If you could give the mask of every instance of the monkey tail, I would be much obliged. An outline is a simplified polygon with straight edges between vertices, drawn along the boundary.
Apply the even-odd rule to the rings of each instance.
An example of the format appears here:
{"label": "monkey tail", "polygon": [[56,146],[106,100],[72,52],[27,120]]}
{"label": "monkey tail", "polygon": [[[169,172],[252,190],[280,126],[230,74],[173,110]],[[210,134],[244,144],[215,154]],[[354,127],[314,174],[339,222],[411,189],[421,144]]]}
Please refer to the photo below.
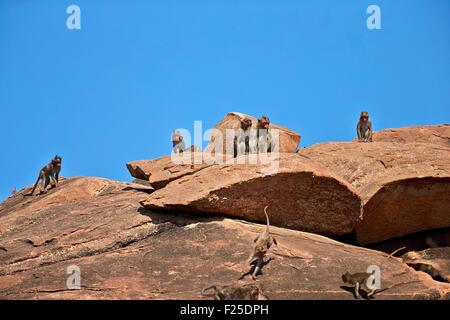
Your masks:
{"label": "monkey tail", "polygon": [[26,194],[25,195],[25,196],[29,196],[33,194],[38,184],[40,177],[39,175],[38,178],[36,181],[36,183],[35,183],[33,188],[31,192]]}
{"label": "monkey tail", "polygon": [[267,210],[268,206],[267,205],[264,209],[265,217],[266,215],[267,227],[267,233],[269,230],[270,223],[269,221],[269,217],[266,210]]}
{"label": "monkey tail", "polygon": [[213,289],[214,289],[215,292],[217,289],[216,285],[211,285],[213,286],[206,287],[202,289],[201,294],[204,296],[210,296],[215,294],[213,293],[207,293],[208,290]]}
{"label": "monkey tail", "polygon": [[393,256],[400,251],[406,249],[405,245],[404,247],[399,248],[393,251],[388,257],[392,257]]}

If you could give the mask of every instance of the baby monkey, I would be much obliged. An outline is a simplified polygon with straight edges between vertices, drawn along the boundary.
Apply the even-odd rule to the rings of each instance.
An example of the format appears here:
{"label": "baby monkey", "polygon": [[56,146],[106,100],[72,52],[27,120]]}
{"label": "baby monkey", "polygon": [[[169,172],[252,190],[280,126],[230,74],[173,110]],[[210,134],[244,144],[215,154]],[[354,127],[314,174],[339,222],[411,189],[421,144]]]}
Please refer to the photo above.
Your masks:
{"label": "baby monkey", "polygon": [[[210,296],[214,297],[214,300],[269,300],[264,295],[259,285],[249,284],[243,285],[236,285],[218,286],[214,285],[209,287],[204,288],[201,292],[203,296]],[[213,291],[209,293],[207,292],[212,290]]]}
{"label": "baby monkey", "polygon": [[59,179],[59,174],[61,170],[62,158],[57,154],[48,164],[41,169],[39,173],[38,178],[31,192],[25,195],[32,195],[34,192],[40,180],[41,182],[40,194],[45,193],[48,185],[51,184],[51,187],[57,187]]}
{"label": "baby monkey", "polygon": [[358,141],[363,142],[372,142],[372,126],[371,122],[369,118],[369,114],[366,110],[360,113],[360,118],[357,125],[357,133]]}
{"label": "baby monkey", "polygon": [[359,290],[360,288],[366,292],[369,299],[376,291],[375,282],[375,270],[373,270],[372,273],[363,272],[361,273],[357,273],[351,274],[347,272],[341,276],[344,283],[349,285],[354,286],[354,290],[355,298],[358,299],[360,298]]}
{"label": "baby monkey", "polygon": [[[276,239],[271,235],[269,230],[270,224],[268,215],[266,209],[267,211],[268,205],[264,209],[267,224],[266,229],[263,233],[261,233],[254,239],[255,245],[252,253],[247,261],[247,263],[251,265],[256,259],[256,263],[254,271],[252,274],[252,279],[255,280],[258,274],[262,268],[264,264],[264,259],[268,251],[273,244],[277,245]],[[244,276],[249,273],[247,273],[242,276]]]}

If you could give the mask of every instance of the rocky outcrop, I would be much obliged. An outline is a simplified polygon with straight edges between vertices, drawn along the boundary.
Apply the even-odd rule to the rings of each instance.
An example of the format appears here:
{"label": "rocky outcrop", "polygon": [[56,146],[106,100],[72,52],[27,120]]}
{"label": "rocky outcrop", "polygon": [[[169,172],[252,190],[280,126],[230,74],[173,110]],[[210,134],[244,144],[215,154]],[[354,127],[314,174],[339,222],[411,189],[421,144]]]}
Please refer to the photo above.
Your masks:
{"label": "rocky outcrop", "polygon": [[[147,178],[156,189],[166,188],[157,192],[141,203],[149,209],[180,210],[210,214],[221,214],[263,223],[262,208],[266,202],[277,208],[273,222],[276,225],[333,236],[348,234],[355,230],[357,242],[366,245],[423,231],[450,227],[450,148],[438,143],[417,143],[375,142],[371,143],[344,142],[340,143],[323,143],[301,150],[300,154],[281,154],[278,174],[263,176],[258,166],[238,164],[208,165],[203,162],[201,153],[191,154],[193,164],[180,165],[174,163],[170,157],[132,162],[127,165],[134,177]],[[319,179],[311,180],[316,175],[324,174],[337,181],[336,194],[344,184],[351,192],[354,199],[359,198],[362,209],[357,219],[355,202],[347,203],[346,197],[332,195],[335,185],[318,183]],[[302,170],[312,172],[312,176],[299,172]],[[345,208],[342,212],[334,207]],[[329,200],[323,200],[326,193]],[[337,228],[328,228],[333,224]]]}
{"label": "rocky outcrop", "polygon": [[443,247],[441,248],[432,248],[417,252],[412,251],[407,253],[402,256],[403,261],[416,270],[424,272],[430,275],[434,280],[450,283],[450,247]]}
{"label": "rocky outcrop", "polygon": [[353,186],[362,200],[363,208],[363,217],[356,227],[356,236],[359,244],[367,244],[426,230],[450,227],[450,160],[450,148],[445,147],[438,144],[416,143],[408,143],[404,144],[383,142],[364,143],[350,142],[348,143],[322,143],[303,150],[304,154],[314,161],[327,168]]}
{"label": "rocky outcrop", "polygon": [[251,160],[246,156],[246,164],[235,164],[211,165],[185,177],[172,181],[162,189],[156,191],[140,203],[148,209],[163,210],[187,211],[201,214],[218,214],[253,221],[265,222],[265,217],[262,209],[269,204],[270,220],[273,225],[327,235],[339,236],[351,233],[359,219],[361,212],[361,200],[353,188],[345,180],[338,177],[309,160],[296,154],[280,154],[278,158],[272,160],[279,166],[274,173],[266,175],[262,164],[249,164]]}
{"label": "rocky outcrop", "polygon": [[[215,135],[211,135],[209,144],[206,149],[207,152],[212,152],[215,150],[220,150],[220,146],[222,146],[221,154],[226,154],[226,149],[227,144],[226,135],[226,129],[236,129],[240,128],[240,119],[246,118],[250,118],[252,121],[252,127],[256,128],[257,122],[257,118],[244,114],[236,112],[229,112],[214,128],[220,131],[222,135],[220,144],[216,145],[217,143],[217,138]],[[271,124],[269,130],[278,130],[279,136],[279,152],[293,153],[296,149],[300,142],[301,138],[299,134],[285,127],[278,125]]]}
{"label": "rocky outcrop", "polygon": [[[78,177],[62,181],[58,187],[41,196],[23,197],[24,189],[0,204],[0,299],[207,299],[199,294],[202,288],[211,284],[235,284],[243,271],[256,234],[263,230],[265,226],[217,217],[191,216],[180,212],[161,214],[141,208],[137,201],[148,191],[145,186],[102,179]],[[374,264],[380,266],[382,273],[382,288],[392,288],[375,295],[375,299],[449,299],[449,285],[431,279],[429,275],[417,272],[397,258],[389,258],[384,253],[348,245],[317,235],[274,227],[273,232],[279,243],[270,254],[274,259],[267,263],[258,279],[265,294],[271,299],[354,299],[351,290],[342,283],[341,274],[345,272],[359,272]],[[66,285],[70,265],[80,267],[81,289],[69,290]],[[243,278],[242,283],[252,282],[249,278]]]}
{"label": "rocky outcrop", "polygon": [[390,129],[386,129],[373,133],[373,142],[386,142],[409,143],[415,143],[419,142],[424,143],[430,143],[442,145],[450,148],[450,124],[441,124],[443,125],[423,126],[415,126],[400,128]]}
{"label": "rocky outcrop", "polygon": [[159,189],[165,187],[168,183],[172,181],[194,173],[208,166],[203,160],[202,153],[193,152],[189,154],[185,153],[181,156],[186,156],[191,159],[190,164],[180,164],[174,162],[171,156],[162,157],[152,160],[140,160],[127,163],[127,167],[131,175],[135,178],[148,181],[154,189]]}

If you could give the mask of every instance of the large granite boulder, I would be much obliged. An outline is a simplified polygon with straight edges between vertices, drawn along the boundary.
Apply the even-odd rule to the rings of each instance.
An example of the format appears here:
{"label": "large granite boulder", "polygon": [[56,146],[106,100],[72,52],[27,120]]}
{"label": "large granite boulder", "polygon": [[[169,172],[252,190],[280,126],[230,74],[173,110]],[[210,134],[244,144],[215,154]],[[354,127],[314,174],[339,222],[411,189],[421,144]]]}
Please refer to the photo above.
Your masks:
{"label": "large granite boulder", "polygon": [[[203,287],[213,284],[251,283],[249,277],[237,280],[246,269],[246,260],[251,250],[254,236],[266,226],[218,217],[193,216],[180,212],[162,214],[143,209],[137,201],[148,191],[144,186],[101,179],[79,177],[62,181],[59,187],[42,196],[24,197],[24,189],[0,204],[0,299],[208,299],[200,294]],[[271,299],[354,299],[351,290],[342,283],[341,273],[365,271],[369,265],[377,265],[381,268],[382,288],[392,288],[375,295],[375,299],[449,299],[449,285],[432,280],[429,275],[415,271],[398,258],[389,258],[384,253],[348,245],[317,235],[274,227],[272,231],[279,243],[269,254],[273,258],[263,269],[257,280],[264,292]],[[68,272],[75,268],[80,271],[80,289],[67,288]]]}

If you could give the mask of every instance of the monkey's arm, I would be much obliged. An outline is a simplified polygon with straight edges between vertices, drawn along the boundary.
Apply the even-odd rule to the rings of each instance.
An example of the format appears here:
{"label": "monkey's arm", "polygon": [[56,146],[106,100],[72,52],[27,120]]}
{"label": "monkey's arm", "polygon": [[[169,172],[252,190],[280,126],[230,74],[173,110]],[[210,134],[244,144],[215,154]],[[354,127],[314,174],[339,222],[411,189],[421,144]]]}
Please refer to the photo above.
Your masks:
{"label": "monkey's arm", "polygon": [[362,137],[361,132],[361,127],[360,129],[361,125],[359,121],[356,128],[358,140],[361,140]]}
{"label": "monkey's arm", "polygon": [[369,136],[368,139],[370,141],[372,141],[372,125],[370,120],[368,123]]}
{"label": "monkey's arm", "polygon": [[276,239],[273,237],[272,236],[273,243],[278,246]]}

